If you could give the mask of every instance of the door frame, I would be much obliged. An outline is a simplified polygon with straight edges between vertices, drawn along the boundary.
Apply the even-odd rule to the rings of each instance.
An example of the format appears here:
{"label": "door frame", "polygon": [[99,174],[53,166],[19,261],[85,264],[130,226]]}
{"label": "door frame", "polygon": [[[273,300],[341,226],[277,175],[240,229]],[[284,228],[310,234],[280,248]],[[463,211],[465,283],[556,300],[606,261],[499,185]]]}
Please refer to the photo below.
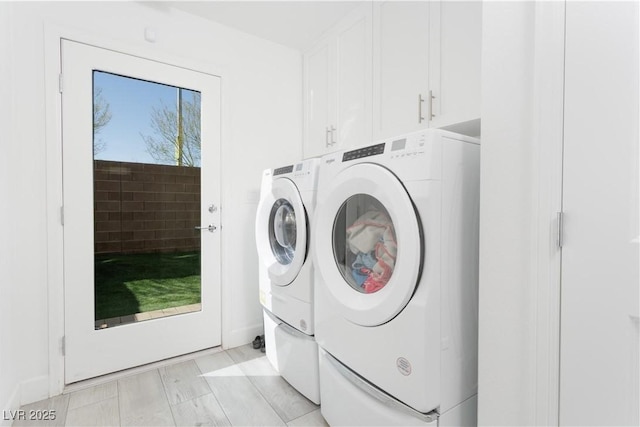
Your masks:
{"label": "door frame", "polygon": [[[217,76],[221,79],[221,91],[224,95],[225,76],[229,75],[225,67],[219,64],[185,58],[167,50],[149,49],[149,44],[133,40],[117,40],[98,34],[62,25],[45,23],[44,33],[45,111],[46,122],[45,126],[47,178],[46,191],[47,243],[48,335],[49,340],[48,347],[48,390],[49,396],[59,395],[65,390],[64,370],[65,360],[63,338],[65,333],[64,320],[64,245],[62,219],[63,194],[62,143],[62,97],[59,88],[59,76],[61,72],[61,40],[65,39],[146,59]],[[230,336],[229,323],[230,314],[225,307],[230,307],[230,296],[224,286],[224,251],[221,251],[221,289],[222,347],[225,348]],[[225,142],[228,138],[229,120],[227,113],[228,109],[228,100],[222,95],[220,104],[221,112],[221,138],[220,151],[223,158],[225,151]],[[225,211],[221,209],[220,225],[225,222]],[[220,193],[220,205],[225,206],[224,192]],[[220,185],[224,187],[224,179],[220,170]],[[221,236],[221,245],[225,238]]]}

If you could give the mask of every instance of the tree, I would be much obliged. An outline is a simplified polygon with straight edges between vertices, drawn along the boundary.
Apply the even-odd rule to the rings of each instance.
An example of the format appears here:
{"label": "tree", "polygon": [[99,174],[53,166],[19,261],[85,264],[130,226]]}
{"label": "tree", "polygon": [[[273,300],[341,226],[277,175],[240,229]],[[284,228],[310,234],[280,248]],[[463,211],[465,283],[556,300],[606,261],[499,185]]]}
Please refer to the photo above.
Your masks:
{"label": "tree", "polygon": [[104,150],[106,146],[105,142],[96,138],[102,128],[108,124],[112,117],[109,104],[102,96],[102,88],[98,87],[94,87],[93,98],[93,148],[94,156]]}
{"label": "tree", "polygon": [[[201,107],[201,94],[197,92],[178,89],[176,108],[171,108],[162,103],[160,108],[153,108],[151,114],[151,126],[155,135],[142,135],[149,153],[153,159],[162,164],[170,164],[191,167],[199,167],[201,156]],[[191,96],[182,97],[185,91]]]}

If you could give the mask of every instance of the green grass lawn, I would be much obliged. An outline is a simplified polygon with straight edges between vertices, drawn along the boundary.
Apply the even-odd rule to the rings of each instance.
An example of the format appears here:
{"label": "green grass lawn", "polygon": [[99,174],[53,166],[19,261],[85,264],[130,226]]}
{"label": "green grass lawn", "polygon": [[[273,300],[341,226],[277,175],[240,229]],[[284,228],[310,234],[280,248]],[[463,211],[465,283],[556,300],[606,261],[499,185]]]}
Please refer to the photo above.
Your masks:
{"label": "green grass lawn", "polygon": [[113,255],[95,255],[95,320],[124,316],[136,313],[200,303],[200,252],[181,253]]}

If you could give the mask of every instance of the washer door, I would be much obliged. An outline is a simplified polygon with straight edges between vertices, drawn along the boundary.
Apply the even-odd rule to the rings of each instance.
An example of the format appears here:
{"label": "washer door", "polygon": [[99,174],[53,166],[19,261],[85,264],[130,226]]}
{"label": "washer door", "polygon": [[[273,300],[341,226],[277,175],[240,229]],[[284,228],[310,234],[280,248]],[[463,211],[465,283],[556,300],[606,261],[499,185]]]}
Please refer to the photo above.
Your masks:
{"label": "washer door", "polygon": [[387,169],[376,164],[363,163],[347,168],[338,174],[316,207],[314,238],[316,242],[318,270],[323,277],[328,291],[344,317],[354,323],[364,326],[376,326],[391,320],[406,306],[414,292],[422,269],[423,249],[421,227],[411,200],[402,183]]}
{"label": "washer door", "polygon": [[256,220],[256,239],[260,260],[266,265],[271,282],[280,286],[286,286],[294,280],[300,271],[307,255],[307,219],[302,199],[296,186],[292,181],[286,178],[273,179],[270,189],[263,194],[258,208]]}

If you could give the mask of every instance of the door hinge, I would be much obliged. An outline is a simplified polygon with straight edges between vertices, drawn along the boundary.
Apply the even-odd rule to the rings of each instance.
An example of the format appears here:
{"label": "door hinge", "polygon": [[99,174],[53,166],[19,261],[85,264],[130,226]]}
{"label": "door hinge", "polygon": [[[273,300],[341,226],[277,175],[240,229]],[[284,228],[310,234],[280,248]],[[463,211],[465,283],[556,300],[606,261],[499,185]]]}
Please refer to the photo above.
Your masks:
{"label": "door hinge", "polygon": [[564,226],[563,221],[564,223],[564,216],[563,212],[557,212],[557,244],[560,249],[563,247],[564,239]]}
{"label": "door hinge", "polygon": [[63,336],[61,339],[61,350],[62,356],[66,356],[66,336]]}
{"label": "door hinge", "polygon": [[59,75],[59,92],[62,93],[63,93],[63,75],[61,72]]}
{"label": "door hinge", "polygon": [[64,226],[64,208],[62,205],[60,208],[60,221],[62,226]]}

